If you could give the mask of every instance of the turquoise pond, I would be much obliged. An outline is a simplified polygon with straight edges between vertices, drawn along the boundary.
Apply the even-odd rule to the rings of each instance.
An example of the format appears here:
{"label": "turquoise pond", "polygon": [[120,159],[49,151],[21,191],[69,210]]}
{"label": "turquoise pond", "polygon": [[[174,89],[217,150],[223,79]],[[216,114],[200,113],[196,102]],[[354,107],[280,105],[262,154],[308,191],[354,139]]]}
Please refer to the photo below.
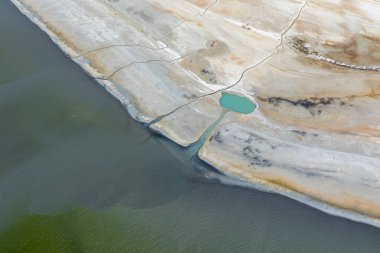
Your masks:
{"label": "turquoise pond", "polygon": [[249,100],[248,98],[234,94],[227,93],[223,93],[221,99],[220,98],[220,103],[225,109],[244,114],[249,114],[253,112],[257,107],[257,105]]}

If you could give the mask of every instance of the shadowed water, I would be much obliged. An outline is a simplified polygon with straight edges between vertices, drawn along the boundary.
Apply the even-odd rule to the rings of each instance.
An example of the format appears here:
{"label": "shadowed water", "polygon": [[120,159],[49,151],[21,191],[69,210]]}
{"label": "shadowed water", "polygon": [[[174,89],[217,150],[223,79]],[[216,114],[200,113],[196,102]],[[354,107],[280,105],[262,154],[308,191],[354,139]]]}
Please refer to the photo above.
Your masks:
{"label": "shadowed water", "polygon": [[208,252],[302,253],[306,252],[335,253],[378,252],[380,247],[380,230],[369,226],[330,216],[281,196],[237,187],[231,187],[209,180],[204,176],[214,172],[200,165],[170,141],[153,135],[142,126],[130,119],[124,108],[100,86],[83,73],[80,68],[65,57],[46,35],[17,11],[8,0],[0,0],[0,252]]}

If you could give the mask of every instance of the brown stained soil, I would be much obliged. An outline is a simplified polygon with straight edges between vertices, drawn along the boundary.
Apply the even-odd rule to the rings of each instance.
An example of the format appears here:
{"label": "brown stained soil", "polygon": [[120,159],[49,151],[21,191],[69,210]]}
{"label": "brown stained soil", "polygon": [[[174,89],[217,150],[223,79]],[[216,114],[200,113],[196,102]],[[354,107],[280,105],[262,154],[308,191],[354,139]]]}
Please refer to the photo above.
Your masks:
{"label": "brown stained soil", "polygon": [[288,189],[298,193],[305,194],[326,203],[339,208],[360,213],[375,219],[380,219],[380,203],[377,203],[372,200],[366,199],[362,197],[352,195],[348,193],[336,194],[330,191],[327,195],[325,192],[313,189],[311,187],[304,184],[297,183],[296,181],[273,172],[258,172],[254,170],[242,169],[244,166],[240,164],[234,164],[227,161],[229,167],[234,169],[224,168],[222,169],[227,172],[251,182],[260,182],[266,184],[271,188],[275,187],[279,187],[283,188],[282,191]]}
{"label": "brown stained soil", "polygon": [[202,49],[198,50],[198,52],[187,58],[182,61],[181,64],[182,67],[189,70],[195,74],[201,79],[206,82],[212,84],[217,84],[219,81],[216,74],[215,75],[214,70],[211,65],[209,59],[212,59],[214,57],[218,57],[227,53],[230,51],[225,43],[221,41],[212,40],[206,43],[207,50]]}
{"label": "brown stained soil", "polygon": [[350,65],[369,66],[375,65],[380,66],[380,38],[375,37],[371,37],[367,35],[356,34],[351,37],[347,38],[347,40],[343,42],[327,41],[318,42],[315,38],[309,38],[305,36],[295,36],[287,37],[286,44],[292,49],[305,55],[318,56],[322,56],[333,60],[342,62]]}

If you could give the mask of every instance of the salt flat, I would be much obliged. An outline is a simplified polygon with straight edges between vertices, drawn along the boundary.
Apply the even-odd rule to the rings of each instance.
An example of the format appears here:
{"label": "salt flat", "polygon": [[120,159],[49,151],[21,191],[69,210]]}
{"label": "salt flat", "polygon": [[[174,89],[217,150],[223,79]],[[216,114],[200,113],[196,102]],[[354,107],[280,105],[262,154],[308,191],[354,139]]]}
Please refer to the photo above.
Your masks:
{"label": "salt flat", "polygon": [[50,35],[63,51],[123,103],[134,119],[149,124],[151,128],[183,146],[188,146],[198,140],[202,135],[220,116],[223,110],[219,103],[222,91],[242,95],[259,106],[249,115],[228,112],[214,130],[199,152],[200,158],[224,173],[242,181],[261,186],[315,206],[325,211],[380,226],[380,18],[380,1],[317,0],[252,1],[236,0],[159,0],[130,1],[124,0],[12,0],[25,14]]}

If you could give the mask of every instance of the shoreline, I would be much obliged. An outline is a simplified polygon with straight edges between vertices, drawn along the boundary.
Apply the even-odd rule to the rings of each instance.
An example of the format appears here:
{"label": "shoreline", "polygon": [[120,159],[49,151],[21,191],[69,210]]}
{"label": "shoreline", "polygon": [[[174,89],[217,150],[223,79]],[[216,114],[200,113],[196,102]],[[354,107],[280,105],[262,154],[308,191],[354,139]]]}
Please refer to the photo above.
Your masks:
{"label": "shoreline", "polygon": [[[380,228],[380,219],[373,218],[356,212],[339,208],[322,202],[309,196],[286,188],[281,186],[270,183],[264,180],[257,179],[257,181],[247,182],[227,171],[218,169],[218,167],[205,161],[204,159],[200,158],[200,159],[214,168],[227,178],[217,180],[224,184],[228,184],[270,192],[279,194],[295,200],[302,203],[334,216],[346,218],[350,220],[367,224]],[[98,72],[94,69],[84,60],[73,58],[78,53],[68,46],[42,22],[26,8],[22,4],[16,0],[10,0],[19,10],[23,14],[49,36],[50,38],[70,59],[81,67],[85,73],[94,78]],[[133,104],[130,98],[120,94],[111,80],[101,80],[93,78],[102,86],[114,97],[119,100],[133,119],[141,123],[142,123],[148,118],[143,118]],[[164,137],[167,138],[172,141],[169,137]]]}

